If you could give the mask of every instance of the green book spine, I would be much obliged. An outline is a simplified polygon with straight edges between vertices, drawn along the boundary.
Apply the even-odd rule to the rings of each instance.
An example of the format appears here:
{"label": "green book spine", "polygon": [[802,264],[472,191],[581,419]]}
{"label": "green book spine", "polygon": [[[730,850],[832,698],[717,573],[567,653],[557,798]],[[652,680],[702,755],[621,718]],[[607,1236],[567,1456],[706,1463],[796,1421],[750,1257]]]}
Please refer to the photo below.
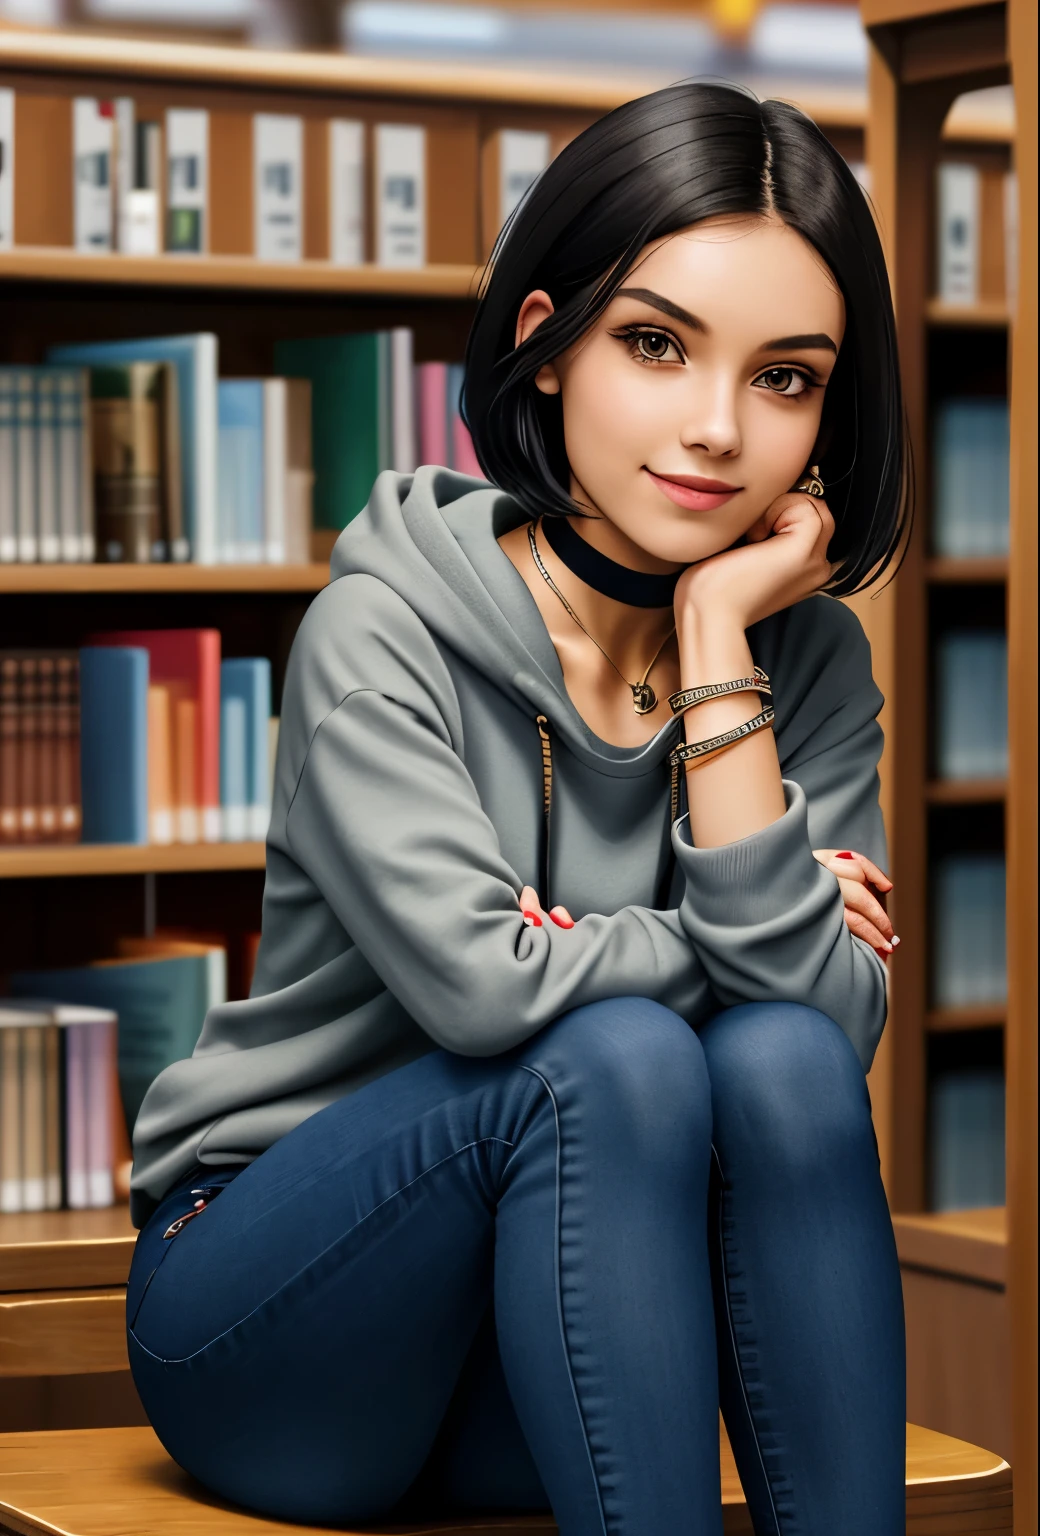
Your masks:
{"label": "green book spine", "polygon": [[381,392],[380,341],[377,332],[335,337],[279,341],[275,348],[275,370],[279,375],[309,379],[312,387],[312,446],[314,474],[314,527],[341,530],[365,506],[381,467]]}

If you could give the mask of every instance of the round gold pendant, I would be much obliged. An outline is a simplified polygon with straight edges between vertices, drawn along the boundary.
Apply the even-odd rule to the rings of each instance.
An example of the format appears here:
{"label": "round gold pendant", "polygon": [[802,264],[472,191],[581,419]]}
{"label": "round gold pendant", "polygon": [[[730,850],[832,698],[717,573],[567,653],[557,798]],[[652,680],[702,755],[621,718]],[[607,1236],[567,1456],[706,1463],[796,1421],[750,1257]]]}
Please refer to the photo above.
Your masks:
{"label": "round gold pendant", "polygon": [[647,682],[632,685],[634,709],[636,713],[642,715],[653,711],[656,707],[658,701],[654,689]]}

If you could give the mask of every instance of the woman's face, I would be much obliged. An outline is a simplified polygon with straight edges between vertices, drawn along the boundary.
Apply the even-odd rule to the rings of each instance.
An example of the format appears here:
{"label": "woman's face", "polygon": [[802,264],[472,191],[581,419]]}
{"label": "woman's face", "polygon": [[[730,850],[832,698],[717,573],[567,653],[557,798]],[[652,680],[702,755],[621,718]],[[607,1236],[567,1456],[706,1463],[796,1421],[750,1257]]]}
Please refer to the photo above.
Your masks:
{"label": "woman's face", "polygon": [[[547,393],[560,392],[572,494],[579,504],[599,511],[617,530],[609,542],[623,560],[627,541],[657,562],[687,565],[733,545],[780,494],[790,489],[813,461],[826,386],[845,330],[844,302],[828,269],[804,238],[775,218],[726,217],[706,221],[647,246],[603,315],[586,336],[536,375],[536,386]],[[541,291],[528,296],[518,318],[517,342],[553,311],[548,295]]]}

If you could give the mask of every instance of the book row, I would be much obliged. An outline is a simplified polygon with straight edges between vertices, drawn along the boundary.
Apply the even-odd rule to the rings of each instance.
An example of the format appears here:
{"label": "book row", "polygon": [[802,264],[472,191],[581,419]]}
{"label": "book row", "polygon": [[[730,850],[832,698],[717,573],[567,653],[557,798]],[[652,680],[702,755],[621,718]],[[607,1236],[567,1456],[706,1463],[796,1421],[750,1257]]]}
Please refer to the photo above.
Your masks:
{"label": "book row", "polygon": [[[371,122],[345,117],[316,120],[290,114],[221,112],[214,120],[206,109],[138,104],[132,96],[59,100],[44,122],[37,122],[40,99],[0,89],[0,245],[43,243],[36,232],[17,227],[15,189],[22,135],[50,131],[49,164],[71,166],[71,242],[78,251],[153,256],[161,253],[204,254],[215,248],[211,229],[215,217],[232,226],[235,251],[264,261],[297,262],[309,254],[348,268],[370,262],[389,268],[422,268],[430,258],[429,144],[426,126],[413,122]],[[495,232],[550,160],[554,148],[548,132],[506,128],[490,136],[475,222]],[[214,156],[221,161],[220,188],[232,190],[235,207],[215,207]],[[450,259],[476,261],[473,248]]]}
{"label": "book row", "polygon": [[940,779],[998,778],[1006,775],[1008,767],[1008,732],[1007,639],[1002,630],[958,629],[941,632],[935,647],[935,770]]}
{"label": "book row", "polygon": [[117,1018],[112,1010],[37,1002],[13,1006],[0,999],[0,1212],[109,1206],[115,1197],[115,1168],[124,1134],[117,1073]]}
{"label": "book row", "polygon": [[1005,1202],[1005,1076],[1000,1068],[980,1067],[939,1072],[929,1085],[928,1126],[929,1209],[936,1211],[1002,1206]]}
{"label": "book row", "polygon": [[75,561],[241,563],[303,563],[309,560],[311,526],[339,529],[364,505],[378,472],[389,467],[408,473],[423,461],[480,475],[468,432],[458,414],[463,367],[440,362],[413,363],[413,332],[404,329],[277,343],[275,350],[276,377],[219,378],[217,336],[206,333],[52,347],[45,366],[0,368],[0,562]]}
{"label": "book row", "polygon": [[271,714],[271,670],[268,658],[222,658],[217,630],[118,631],[96,635],[79,652],[0,651],[0,845],[54,842],[165,844],[265,839],[270,815],[271,773],[279,723]]}
{"label": "book row", "polygon": [[[0,1184],[4,1211],[105,1206],[127,1197],[132,1129],[148,1085],[168,1064],[191,1055],[209,1007],[248,993],[260,935],[203,935],[182,930],[158,930],[150,937],[122,937],[113,956],[81,967],[13,973],[8,979],[10,996],[0,999]],[[229,990],[229,958],[235,959],[233,985]]]}
{"label": "book row", "polygon": [[933,1007],[945,1008],[1002,1003],[1007,997],[1005,859],[1003,853],[971,851],[938,857],[931,870],[932,962],[931,992]]}
{"label": "book row", "polygon": [[1013,308],[1017,292],[1018,191],[1016,174],[969,162],[945,161],[936,168],[936,295],[945,302],[969,306],[984,298],[993,299],[1004,297]]}
{"label": "book row", "polygon": [[933,504],[931,538],[933,552],[939,556],[962,557],[1007,555],[1009,547],[1009,485],[1010,463],[1009,415],[1006,397],[955,397],[940,400],[934,410],[932,437]]}

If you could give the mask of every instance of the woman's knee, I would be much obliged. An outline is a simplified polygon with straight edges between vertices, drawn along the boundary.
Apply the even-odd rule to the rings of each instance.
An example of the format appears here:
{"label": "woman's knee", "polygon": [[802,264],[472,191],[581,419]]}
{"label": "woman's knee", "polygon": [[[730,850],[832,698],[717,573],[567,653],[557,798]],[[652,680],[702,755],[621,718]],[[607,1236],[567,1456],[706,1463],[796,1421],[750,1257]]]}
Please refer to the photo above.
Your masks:
{"label": "woman's knee", "polygon": [[759,1154],[791,1161],[812,1160],[849,1149],[859,1138],[872,1145],[869,1097],[863,1068],[849,1039],[832,1018],[813,1008],[792,1002],[773,1001],[740,1005],[722,1011],[699,1031],[711,1086],[716,1143],[745,1134],[753,1140]]}
{"label": "woman's knee", "polygon": [[559,1103],[583,1104],[586,1114],[597,1106],[619,1134],[637,1129],[643,1138],[673,1138],[682,1130],[692,1133],[707,1144],[711,1129],[711,1095],[703,1050],[695,1032],[677,1013],[646,997],[615,997],[573,1009],[562,1015],[523,1048],[520,1058],[528,1069],[542,1075]]}

